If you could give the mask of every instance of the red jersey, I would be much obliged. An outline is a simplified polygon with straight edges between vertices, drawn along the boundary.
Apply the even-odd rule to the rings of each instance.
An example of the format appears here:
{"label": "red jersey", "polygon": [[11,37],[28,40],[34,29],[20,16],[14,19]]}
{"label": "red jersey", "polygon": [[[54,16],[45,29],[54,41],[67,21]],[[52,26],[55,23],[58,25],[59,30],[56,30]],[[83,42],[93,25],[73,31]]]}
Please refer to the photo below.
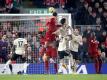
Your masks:
{"label": "red jersey", "polygon": [[57,56],[57,52],[56,54],[57,50],[56,52],[57,49],[53,48],[50,46],[48,46],[46,52],[47,56],[49,56],[51,58],[56,58]]}
{"label": "red jersey", "polygon": [[48,28],[47,33],[48,31],[52,32],[56,31],[57,25],[56,27],[56,22],[57,22],[55,17],[52,17],[46,24],[46,25]]}
{"label": "red jersey", "polygon": [[56,35],[52,33],[55,32],[57,30],[56,19],[55,17],[52,17],[49,22],[46,23],[48,24],[46,24],[48,28],[45,36],[47,42],[48,41],[55,41],[56,39]]}
{"label": "red jersey", "polygon": [[91,40],[89,43],[88,50],[89,54],[91,57],[95,57],[99,55],[98,48],[99,42],[95,40]]}

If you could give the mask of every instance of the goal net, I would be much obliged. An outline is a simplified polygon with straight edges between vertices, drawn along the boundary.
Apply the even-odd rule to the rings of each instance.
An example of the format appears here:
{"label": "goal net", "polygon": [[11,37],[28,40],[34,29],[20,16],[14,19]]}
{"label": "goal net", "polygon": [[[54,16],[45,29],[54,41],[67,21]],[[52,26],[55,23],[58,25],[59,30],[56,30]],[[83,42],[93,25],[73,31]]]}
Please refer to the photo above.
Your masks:
{"label": "goal net", "polygon": [[[16,37],[17,33],[19,32],[23,33],[23,35],[26,39],[27,37],[27,39],[30,47],[28,48],[32,50],[29,50],[29,52],[31,55],[31,60],[28,59],[27,62],[28,60],[28,65],[27,74],[44,74],[44,66],[42,60],[40,60],[38,52],[39,52],[40,47],[40,43],[39,39],[37,35],[39,31],[43,31],[45,36],[46,27],[45,25],[48,20],[51,16],[53,14],[1,14],[0,17],[0,36],[6,35],[7,36],[6,40],[8,41],[8,53],[6,55],[7,57],[10,52],[12,45],[13,41]],[[66,13],[62,14],[58,14],[58,24],[61,18],[66,18],[67,20],[67,25],[68,23],[70,27],[72,25],[71,16],[70,14],[65,14]],[[17,73],[20,68],[21,70],[21,64],[22,62],[20,58],[15,61],[13,61],[13,65],[14,65],[13,69],[14,71],[12,72]],[[1,70],[0,68],[1,71],[4,65],[3,63],[5,63],[4,59],[0,58],[0,62],[1,62],[0,66]],[[52,64],[50,64],[51,74],[54,74],[54,69]],[[9,73],[8,71],[10,70],[7,70],[7,73]],[[27,54],[26,56],[28,56]]]}

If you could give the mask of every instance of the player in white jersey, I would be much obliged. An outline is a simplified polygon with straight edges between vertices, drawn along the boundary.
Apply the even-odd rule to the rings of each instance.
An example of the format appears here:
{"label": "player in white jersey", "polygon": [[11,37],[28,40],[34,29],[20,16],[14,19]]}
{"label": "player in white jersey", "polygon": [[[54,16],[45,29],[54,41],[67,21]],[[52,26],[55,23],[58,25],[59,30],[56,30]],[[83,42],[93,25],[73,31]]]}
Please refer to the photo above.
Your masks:
{"label": "player in white jersey", "polygon": [[73,62],[71,68],[73,69],[73,73],[76,74],[77,65],[79,61],[79,46],[83,44],[82,40],[82,36],[79,34],[79,30],[77,29],[78,28],[74,29],[72,34],[71,35],[72,39],[70,41],[70,48],[69,48],[71,52],[71,53],[73,56]]}
{"label": "player in white jersey", "polygon": [[66,25],[66,19],[64,18],[62,18],[60,22],[61,23],[61,27],[55,32],[53,33],[56,34],[59,36],[59,40],[58,53],[59,57],[60,61],[59,59],[60,65],[59,63],[59,68],[58,72],[61,73],[65,74],[69,73],[68,66],[67,67],[69,60],[68,58],[67,63],[66,64],[65,59],[67,57],[69,57],[69,53],[67,52],[69,48],[67,46],[69,45],[67,45],[69,42],[70,37],[69,39],[70,35],[69,37],[69,30],[71,30],[70,26]]}
{"label": "player in white jersey", "polygon": [[[12,63],[11,65],[12,60],[15,60],[20,57],[22,60],[24,64],[23,68],[24,66],[23,70],[24,69],[27,67],[26,64],[26,59],[25,55],[27,50],[27,40],[24,38],[23,37],[22,33],[18,33],[18,38],[13,41],[13,45],[12,50],[10,54],[11,56],[9,60],[7,62],[2,73],[4,73],[6,69],[6,68],[9,64],[9,67],[12,74],[13,72]],[[24,73],[26,73],[26,70],[24,70]]]}

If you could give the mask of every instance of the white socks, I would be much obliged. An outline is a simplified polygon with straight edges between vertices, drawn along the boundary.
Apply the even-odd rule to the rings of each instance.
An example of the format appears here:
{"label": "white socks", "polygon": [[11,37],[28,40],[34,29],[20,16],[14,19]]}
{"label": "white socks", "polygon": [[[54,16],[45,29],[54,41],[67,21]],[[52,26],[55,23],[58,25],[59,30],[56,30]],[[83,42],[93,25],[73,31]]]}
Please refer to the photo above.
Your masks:
{"label": "white socks", "polygon": [[68,72],[68,68],[66,64],[64,64],[64,60],[62,58],[60,61],[58,72],[60,73],[67,74]]}
{"label": "white socks", "polygon": [[28,65],[26,61],[23,65],[23,70],[25,75],[27,71],[27,67]]}

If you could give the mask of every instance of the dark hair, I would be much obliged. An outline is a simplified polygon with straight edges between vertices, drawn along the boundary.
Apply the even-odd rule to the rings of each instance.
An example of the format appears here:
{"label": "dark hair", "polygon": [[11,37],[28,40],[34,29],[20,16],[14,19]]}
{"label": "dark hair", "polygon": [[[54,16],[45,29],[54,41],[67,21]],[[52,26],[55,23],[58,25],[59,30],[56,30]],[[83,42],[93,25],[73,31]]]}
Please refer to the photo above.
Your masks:
{"label": "dark hair", "polygon": [[53,16],[55,16],[56,18],[57,14],[56,11],[55,13],[54,11]]}
{"label": "dark hair", "polygon": [[21,32],[19,32],[18,35],[19,38],[22,38],[23,36]]}
{"label": "dark hair", "polygon": [[64,19],[63,17],[60,21],[61,24],[63,25],[66,21],[65,17]]}
{"label": "dark hair", "polygon": [[43,34],[43,32],[41,31],[39,31],[38,34]]}

